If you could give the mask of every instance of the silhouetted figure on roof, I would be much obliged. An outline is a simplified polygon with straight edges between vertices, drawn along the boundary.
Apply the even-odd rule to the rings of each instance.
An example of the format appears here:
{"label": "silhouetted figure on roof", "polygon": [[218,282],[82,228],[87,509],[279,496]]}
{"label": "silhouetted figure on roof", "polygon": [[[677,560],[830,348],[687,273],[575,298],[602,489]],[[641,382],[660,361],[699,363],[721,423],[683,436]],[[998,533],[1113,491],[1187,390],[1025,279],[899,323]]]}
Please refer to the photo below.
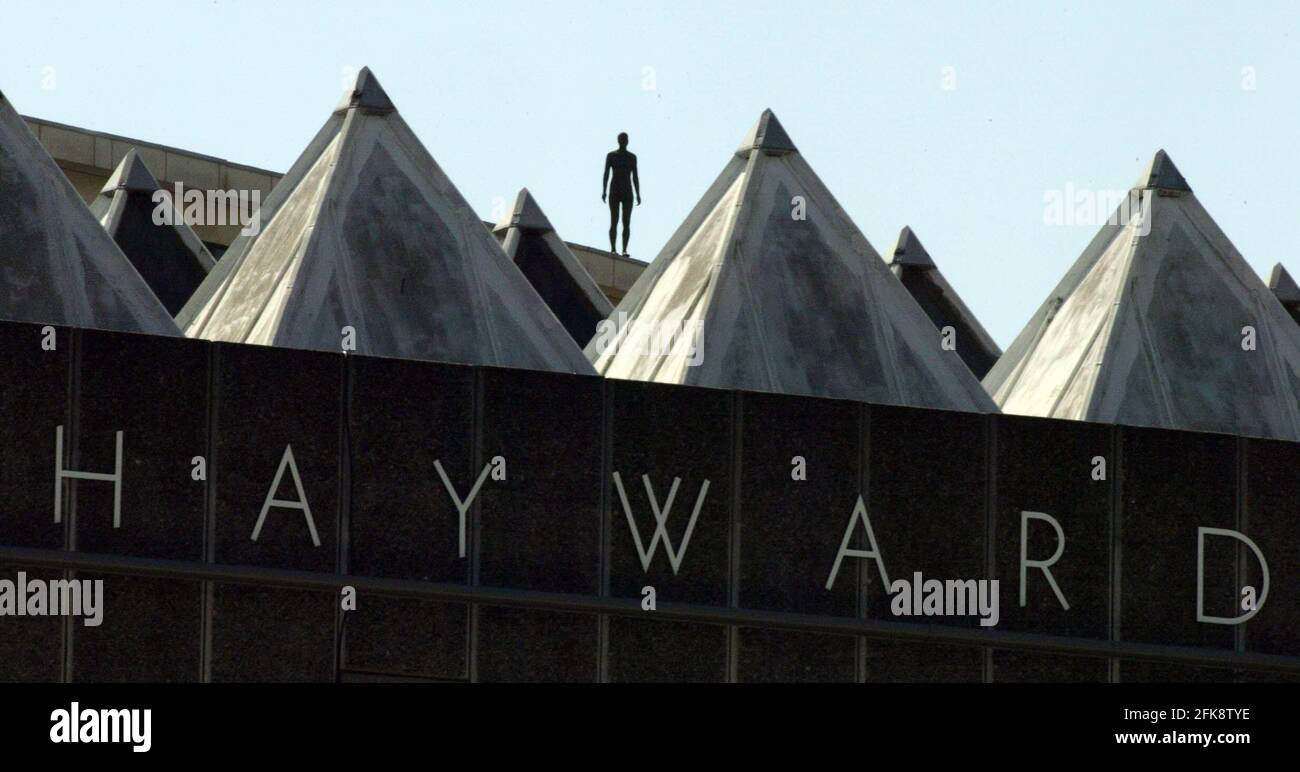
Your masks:
{"label": "silhouetted figure on roof", "polygon": [[636,156],[627,150],[628,136],[625,132],[618,135],[619,149],[607,154],[602,183],[602,201],[608,201],[610,212],[610,226],[609,231],[610,251],[615,253],[616,233],[621,207],[623,254],[627,255],[634,192],[637,206],[641,203]]}

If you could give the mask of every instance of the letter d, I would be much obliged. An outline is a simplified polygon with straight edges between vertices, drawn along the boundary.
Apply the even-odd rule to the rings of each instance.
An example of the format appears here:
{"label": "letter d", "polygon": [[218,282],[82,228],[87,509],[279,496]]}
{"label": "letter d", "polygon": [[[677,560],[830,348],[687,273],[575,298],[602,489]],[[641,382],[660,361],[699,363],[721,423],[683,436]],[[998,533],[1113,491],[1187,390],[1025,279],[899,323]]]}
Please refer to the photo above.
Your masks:
{"label": "letter d", "polygon": [[[1252,618],[1263,606],[1266,600],[1269,588],[1269,573],[1267,563],[1260,549],[1249,537],[1234,530],[1205,527],[1198,527],[1197,550],[1197,621],[1211,624],[1234,625],[1240,624]],[[1262,570],[1262,585],[1261,592],[1254,608],[1240,616],[1230,618],[1205,615],[1204,610],[1204,545],[1206,535],[1222,536],[1236,539],[1247,545],[1257,557]]]}

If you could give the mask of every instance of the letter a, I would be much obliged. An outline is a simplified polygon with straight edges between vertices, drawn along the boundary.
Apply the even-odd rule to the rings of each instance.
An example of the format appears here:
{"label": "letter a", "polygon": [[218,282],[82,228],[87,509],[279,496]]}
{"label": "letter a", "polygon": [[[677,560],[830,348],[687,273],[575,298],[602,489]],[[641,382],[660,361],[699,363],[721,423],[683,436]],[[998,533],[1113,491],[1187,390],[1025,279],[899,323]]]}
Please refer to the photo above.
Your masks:
{"label": "letter a", "polygon": [[[884,562],[874,536],[863,497],[860,494],[846,529],[826,584],[826,589],[831,591],[844,557],[871,558],[875,560],[886,592],[890,592],[890,584]],[[852,537],[854,526],[859,519],[863,522],[870,550],[850,549],[848,546]]]}
{"label": "letter a", "polygon": [[[320,547],[321,543],[318,534],[290,445],[287,446],[251,536],[251,541],[257,541],[269,510],[272,506],[290,509],[299,509],[303,511],[314,547]],[[290,470],[298,498],[296,502],[274,498],[283,476],[286,466]]]}

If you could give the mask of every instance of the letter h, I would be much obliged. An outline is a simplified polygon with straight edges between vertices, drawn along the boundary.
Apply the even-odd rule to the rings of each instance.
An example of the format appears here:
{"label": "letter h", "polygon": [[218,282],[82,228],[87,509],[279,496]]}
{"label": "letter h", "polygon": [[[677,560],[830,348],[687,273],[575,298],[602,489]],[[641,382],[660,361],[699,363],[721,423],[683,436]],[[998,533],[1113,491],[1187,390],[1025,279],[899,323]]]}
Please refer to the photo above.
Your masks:
{"label": "letter h", "polygon": [[99,481],[109,481],[114,483],[114,501],[113,528],[120,528],[121,516],[122,473],[123,461],[123,444],[124,432],[119,430],[115,434],[116,456],[114,473],[110,474],[68,470],[63,469],[63,425],[56,427],[56,453],[54,503],[54,523],[61,523],[63,479],[77,479]]}

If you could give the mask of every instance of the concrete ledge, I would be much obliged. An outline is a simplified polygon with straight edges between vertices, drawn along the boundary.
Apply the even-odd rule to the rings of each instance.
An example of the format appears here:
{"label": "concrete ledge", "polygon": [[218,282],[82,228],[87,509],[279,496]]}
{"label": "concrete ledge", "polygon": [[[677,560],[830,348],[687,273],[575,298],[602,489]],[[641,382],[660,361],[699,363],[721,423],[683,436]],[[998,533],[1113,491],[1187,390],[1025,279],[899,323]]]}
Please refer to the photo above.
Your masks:
{"label": "concrete ledge", "polygon": [[[168,188],[178,182],[189,188],[205,190],[258,190],[264,200],[282,176],[278,173],[154,143],[67,125],[28,116],[23,116],[29,127],[69,178],[87,204],[93,199],[129,150],[135,148],[155,176]],[[206,243],[228,246],[238,232],[238,226],[197,226],[193,229]]]}

